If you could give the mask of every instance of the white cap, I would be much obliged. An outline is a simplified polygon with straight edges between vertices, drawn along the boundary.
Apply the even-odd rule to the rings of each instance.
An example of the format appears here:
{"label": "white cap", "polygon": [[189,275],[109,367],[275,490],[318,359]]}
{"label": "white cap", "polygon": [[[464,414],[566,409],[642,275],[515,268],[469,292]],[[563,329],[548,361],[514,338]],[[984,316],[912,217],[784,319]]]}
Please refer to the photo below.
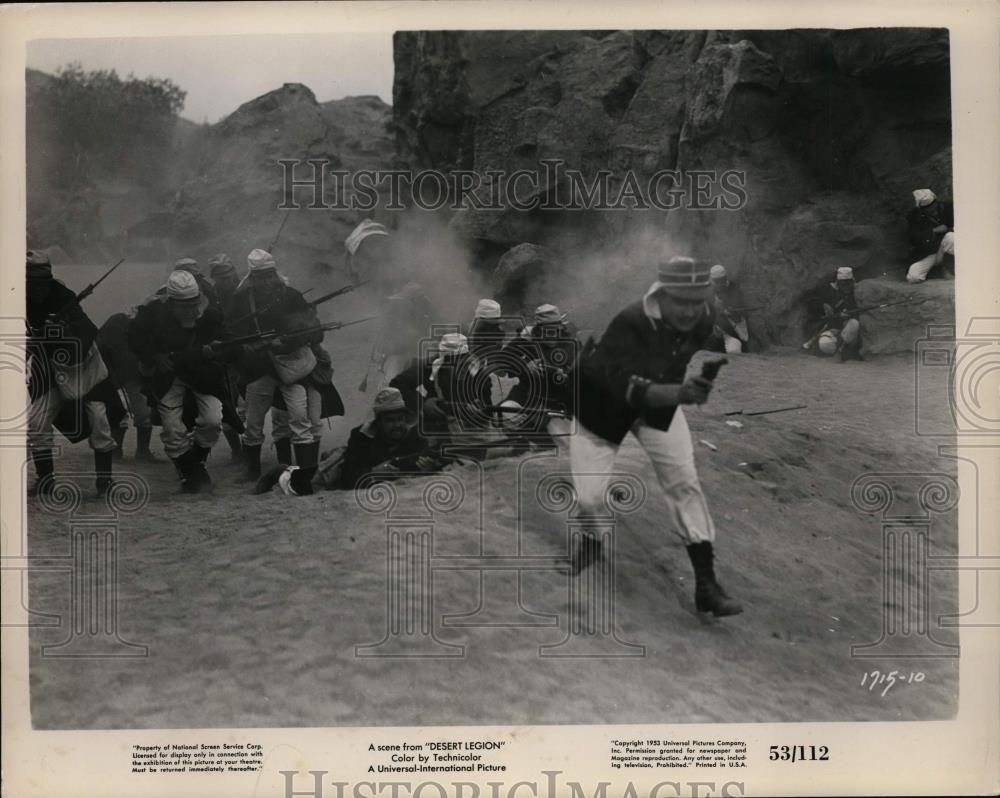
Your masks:
{"label": "white cap", "polygon": [[175,270],[169,276],[167,282],[167,294],[170,299],[177,300],[189,300],[198,298],[200,294],[200,290],[196,278],[190,272],[181,270]]}
{"label": "white cap", "polygon": [[818,340],[818,349],[824,354],[831,355],[836,353],[838,345],[837,336],[833,331],[824,331],[820,336]]}
{"label": "white cap", "polygon": [[916,206],[921,207],[932,204],[936,199],[936,195],[929,189],[917,189],[912,192]]}
{"label": "white cap", "polygon": [[381,224],[369,219],[365,219],[349,234],[345,240],[345,246],[348,252],[353,256],[365,238],[373,235],[388,236],[388,230]]}
{"label": "white cap", "polygon": [[838,267],[836,275],[836,279],[839,281],[854,280],[854,275],[852,267]]}
{"label": "white cap", "polygon": [[255,249],[248,255],[247,260],[250,272],[257,272],[270,269],[276,269],[276,263],[272,255],[264,249]]}
{"label": "white cap", "polygon": [[711,267],[710,272],[710,278],[714,280],[721,279],[726,277],[726,271],[724,266],[720,264],[716,264]]}
{"label": "white cap", "polygon": [[379,390],[375,397],[373,405],[373,412],[376,417],[384,413],[406,410],[406,405],[401,392],[397,389],[392,387],[388,387]]}
{"label": "white cap", "polygon": [[446,333],[441,338],[438,347],[439,354],[443,355],[450,354],[467,354],[469,350],[467,338],[464,334],[458,333]]}
{"label": "white cap", "polygon": [[474,318],[481,319],[497,319],[501,318],[501,307],[499,303],[490,299],[480,299],[477,305]]}

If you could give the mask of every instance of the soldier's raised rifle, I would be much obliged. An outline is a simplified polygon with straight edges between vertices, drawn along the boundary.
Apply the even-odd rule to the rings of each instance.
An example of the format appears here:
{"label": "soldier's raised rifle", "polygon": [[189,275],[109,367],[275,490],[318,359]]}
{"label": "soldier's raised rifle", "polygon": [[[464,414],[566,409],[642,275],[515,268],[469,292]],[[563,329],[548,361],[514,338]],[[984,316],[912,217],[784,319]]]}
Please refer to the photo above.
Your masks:
{"label": "soldier's raised rifle", "polygon": [[272,242],[267,248],[267,253],[272,253],[278,242],[285,225],[287,222],[290,215],[291,211],[287,211]]}
{"label": "soldier's raised rifle", "polygon": [[105,272],[99,279],[94,282],[89,284],[75,296],[73,300],[67,303],[64,307],[49,315],[56,318],[69,310],[74,304],[78,304],[90,296],[100,284],[116,270],[126,260],[122,258]]}
{"label": "soldier's raised rifle", "polygon": [[[316,299],[308,302],[308,306],[315,307],[329,300],[350,292],[371,281],[367,280],[359,283],[347,285],[335,290]],[[263,307],[248,313],[234,320],[227,322],[227,326],[234,327],[249,319],[262,314],[272,309],[277,302],[272,302]],[[309,288],[302,292],[303,296],[313,290],[313,288]]]}
{"label": "soldier's raised rifle", "polygon": [[309,301],[309,305],[314,307],[329,300],[348,293],[372,281],[370,279],[346,285],[316,299]]}

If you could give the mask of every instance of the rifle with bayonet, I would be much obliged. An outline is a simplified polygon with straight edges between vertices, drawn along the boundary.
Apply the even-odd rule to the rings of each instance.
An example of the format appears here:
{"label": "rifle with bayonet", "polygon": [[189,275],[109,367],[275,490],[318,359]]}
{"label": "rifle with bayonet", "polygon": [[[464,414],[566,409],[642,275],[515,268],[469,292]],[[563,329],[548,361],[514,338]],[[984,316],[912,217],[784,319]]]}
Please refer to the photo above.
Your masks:
{"label": "rifle with bayonet", "polygon": [[269,331],[265,333],[259,333],[232,339],[226,339],[212,344],[212,346],[226,347],[236,345],[246,345],[262,341],[266,342],[284,338],[294,338],[308,336],[316,332],[321,332],[333,331],[369,321],[379,317],[372,316],[346,322],[329,322],[283,332]]}
{"label": "rifle with bayonet", "polygon": [[[332,299],[350,292],[370,281],[369,279],[361,282],[344,286],[307,303],[310,307],[315,307]],[[280,301],[276,299],[270,303],[235,319],[227,322],[227,326],[231,327],[235,327],[250,319],[258,316],[269,311]],[[301,292],[303,296],[313,290],[313,287]]]}
{"label": "rifle with bayonet", "polygon": [[759,305],[757,306],[749,306],[729,308],[731,307],[720,306],[720,311],[727,314],[746,313],[759,311],[765,309],[767,305]]}
{"label": "rifle with bayonet", "polygon": [[267,253],[272,253],[278,242],[285,225],[286,224],[291,213],[291,211],[287,211],[272,242],[267,248]]}
{"label": "rifle with bayonet", "polygon": [[196,358],[201,359],[214,357],[234,348],[262,343],[270,343],[286,338],[305,336],[321,331],[325,332],[337,330],[358,324],[377,318],[373,316],[346,322],[331,322],[283,332],[274,330],[265,331],[244,336],[214,341],[199,348],[183,350],[172,352],[167,355],[174,365],[186,359]]}
{"label": "rifle with bayonet", "polygon": [[57,318],[66,312],[76,304],[80,304],[84,300],[94,293],[95,289],[121,265],[126,260],[122,258],[105,272],[102,275],[99,279],[94,282],[89,284],[75,296],[73,300],[67,303],[66,305],[50,315],[50,317]]}
{"label": "rifle with bayonet", "polygon": [[915,297],[905,299],[896,301],[879,303],[855,308],[845,308],[840,310],[830,309],[831,312],[825,312],[823,318],[829,320],[844,318],[848,318],[860,314],[899,305],[915,305],[924,303],[928,301],[929,297],[916,298]]}
{"label": "rifle with bayonet", "polygon": [[309,301],[309,305],[314,307],[325,302],[348,293],[372,281],[369,279],[355,283],[346,285],[316,299]]}
{"label": "rifle with bayonet", "polygon": [[896,301],[880,303],[851,309],[836,311],[826,306],[829,312],[824,312],[822,319],[824,323],[818,331],[807,341],[803,345],[803,349],[810,349],[823,333],[831,329],[831,322],[842,319],[847,319],[861,314],[894,306],[905,305],[915,306],[927,302],[930,297],[913,297]]}
{"label": "rifle with bayonet", "polygon": [[541,406],[542,407],[520,407],[496,405],[483,408],[488,412],[497,414],[501,416],[504,414],[524,414],[543,413],[552,416],[565,418],[569,417],[568,412],[563,410]]}

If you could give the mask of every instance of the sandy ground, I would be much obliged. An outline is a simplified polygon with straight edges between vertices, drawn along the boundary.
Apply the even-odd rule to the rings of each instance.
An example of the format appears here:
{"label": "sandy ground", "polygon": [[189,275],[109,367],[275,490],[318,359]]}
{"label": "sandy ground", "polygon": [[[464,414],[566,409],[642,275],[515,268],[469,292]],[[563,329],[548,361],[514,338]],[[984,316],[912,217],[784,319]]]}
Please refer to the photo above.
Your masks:
{"label": "sandy ground", "polygon": [[[514,571],[490,571],[481,582],[474,555],[522,553],[556,564],[566,551],[566,517],[541,506],[535,489],[542,476],[567,470],[564,458],[507,459],[452,470],[465,492],[461,509],[434,518],[434,586],[416,585],[417,596],[434,595],[430,619],[436,641],[459,658],[356,657],[356,646],[380,642],[386,631],[386,520],[360,509],[353,494],[328,492],[308,498],[252,497],[238,484],[223,441],[211,458],[214,495],[179,497],[172,467],[122,463],[149,483],[149,505],[119,522],[118,625],[123,639],[149,647],[145,658],[88,660],[42,657],[39,646],[61,642],[68,634],[69,579],[65,573],[32,574],[29,595],[33,610],[62,616],[61,628],[35,628],[31,636],[31,709],[36,727],[49,729],[452,724],[509,724],[907,720],[951,718],[958,703],[958,659],[852,659],[850,646],[878,641],[884,612],[880,520],[851,506],[850,484],[866,471],[954,473],[953,462],[937,458],[936,442],[914,435],[913,366],[908,356],[841,365],[788,351],[738,357],[724,370],[709,404],[688,414],[705,491],[718,527],[718,571],[724,586],[747,607],[744,615],[704,624],[692,609],[693,576],[683,545],[667,527],[648,461],[631,438],[620,454],[620,470],[636,474],[650,489],[644,506],[617,521],[615,627],[618,640],[645,647],[643,657],[540,657],[540,648],[564,641],[573,621],[570,576],[555,566],[522,573],[518,611]],[[325,446],[341,442],[373,396],[356,392],[369,351],[369,332],[354,327],[330,338],[338,369],[335,379],[352,410],[325,435]],[[57,556],[67,551],[68,518],[29,505],[30,554]],[[924,681],[872,692],[862,685],[863,674],[874,669],[924,672]],[[396,513],[420,511],[427,478],[398,483]],[[934,577],[931,615],[957,611],[955,580]],[[931,554],[956,550],[956,516],[935,518]],[[89,449],[68,447],[59,464],[65,471],[90,468]],[[725,416],[725,411],[807,404],[804,410],[761,416]],[[480,626],[446,625],[444,617],[473,613],[481,603]],[[940,418],[947,417],[944,395],[924,398]],[[913,584],[909,565],[892,573],[893,584]],[[957,645],[955,630],[934,630],[937,639]],[[93,498],[79,512],[98,513],[103,506]]]}

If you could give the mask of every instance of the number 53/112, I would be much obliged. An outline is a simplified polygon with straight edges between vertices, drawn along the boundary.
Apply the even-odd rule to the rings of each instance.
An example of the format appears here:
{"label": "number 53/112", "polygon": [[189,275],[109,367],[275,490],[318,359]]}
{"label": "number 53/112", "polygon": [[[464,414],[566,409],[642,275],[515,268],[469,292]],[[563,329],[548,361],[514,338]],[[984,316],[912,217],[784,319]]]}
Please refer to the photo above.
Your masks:
{"label": "number 53/112", "polygon": [[769,761],[829,761],[829,750],[827,746],[783,745],[772,745],[769,749]]}

